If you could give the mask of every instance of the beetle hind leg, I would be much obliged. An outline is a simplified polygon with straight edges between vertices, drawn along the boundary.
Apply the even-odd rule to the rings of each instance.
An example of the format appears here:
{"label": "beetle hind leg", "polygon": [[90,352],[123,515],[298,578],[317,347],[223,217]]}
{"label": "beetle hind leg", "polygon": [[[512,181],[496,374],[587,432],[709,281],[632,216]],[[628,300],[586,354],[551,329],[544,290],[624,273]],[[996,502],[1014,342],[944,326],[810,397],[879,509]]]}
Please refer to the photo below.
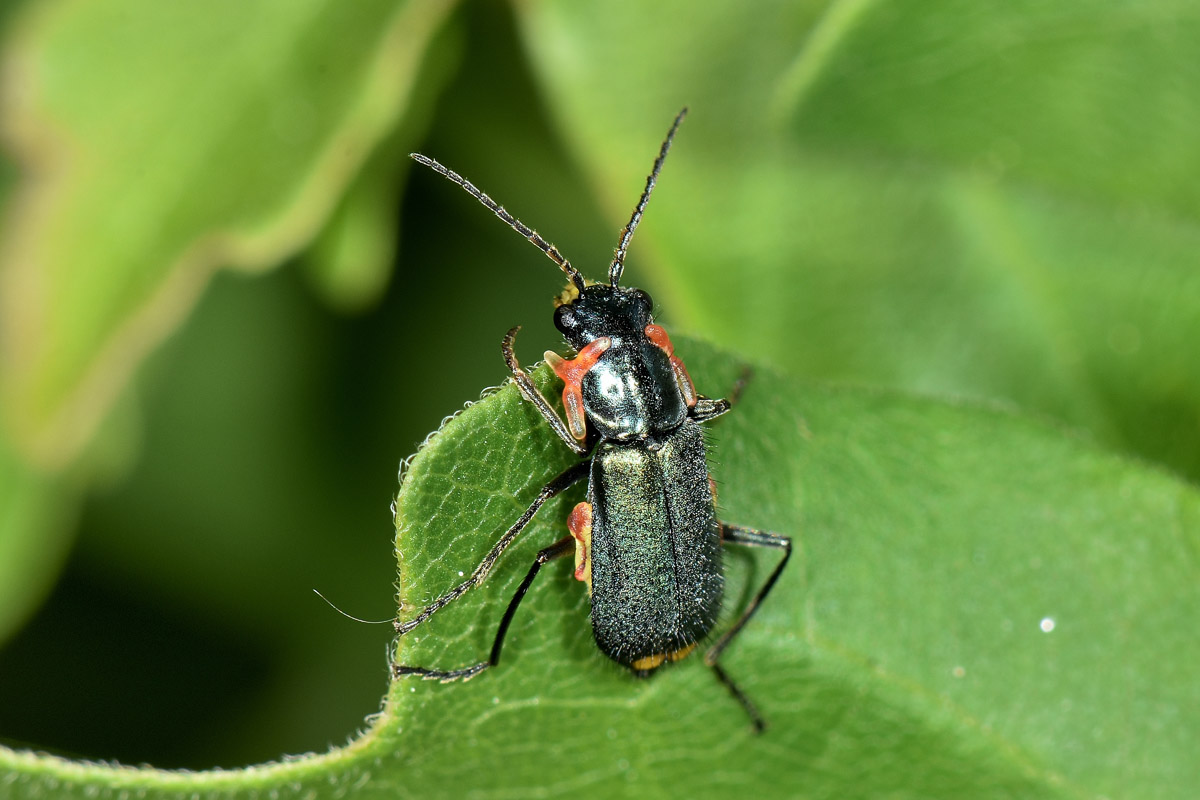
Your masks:
{"label": "beetle hind leg", "polygon": [[432,602],[413,618],[403,622],[397,620],[394,625],[398,635],[405,635],[425,621],[439,610],[460,597],[485,579],[501,555],[525,528],[542,505],[587,475],[589,462],[583,461],[570,467],[543,487],[539,494],[522,515],[502,536],[467,579],[456,587]]}
{"label": "beetle hind leg", "polygon": [[[583,461],[572,466],[544,486],[523,514],[502,536],[472,573],[465,581],[435,600],[410,620],[394,623],[398,635],[403,636],[485,579],[499,558],[525,528],[542,505],[587,475],[589,462]],[[497,662],[505,634],[518,605],[543,563],[571,551],[573,539],[567,538],[539,552],[533,566],[518,590],[503,618],[488,661],[466,668],[454,670],[439,670],[400,664],[392,664],[392,676],[416,675],[429,680],[450,681],[470,678]]]}
{"label": "beetle hind leg", "polygon": [[719,664],[720,655],[744,627],[773,587],[792,554],[792,543],[789,537],[729,524],[721,523],[722,538],[725,543],[757,547],[765,547],[783,550],[783,556],[745,609],[734,623],[705,654],[705,663],[712,668],[717,678],[730,692],[748,714],[756,732],[765,731],[766,724],[754,705],[747,696],[729,676]]}
{"label": "beetle hind leg", "polygon": [[755,733],[760,734],[766,730],[766,723],[752,701],[728,675],[718,663],[714,662],[709,664],[718,680],[723,684],[742,707],[749,717]]}
{"label": "beetle hind leg", "polygon": [[575,546],[574,539],[569,536],[538,552],[533,564],[512,598],[499,625],[488,660],[466,668],[445,671],[405,665],[392,664],[393,677],[400,677],[406,675],[416,675],[428,680],[437,680],[443,682],[458,680],[468,680],[488,668],[498,664],[505,637],[512,620],[521,602],[540,570],[543,564],[574,552]]}

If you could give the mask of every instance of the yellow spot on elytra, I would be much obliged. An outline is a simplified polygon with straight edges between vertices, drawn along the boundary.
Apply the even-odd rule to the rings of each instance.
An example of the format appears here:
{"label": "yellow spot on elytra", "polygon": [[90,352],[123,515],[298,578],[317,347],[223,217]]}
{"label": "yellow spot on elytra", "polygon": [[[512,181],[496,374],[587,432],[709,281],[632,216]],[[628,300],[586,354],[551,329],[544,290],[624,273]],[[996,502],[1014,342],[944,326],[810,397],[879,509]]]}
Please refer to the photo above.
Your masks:
{"label": "yellow spot on elytra", "polygon": [[631,665],[634,670],[645,671],[654,669],[662,665],[666,658],[665,654],[656,654],[634,661]]}
{"label": "yellow spot on elytra", "polygon": [[668,658],[673,662],[681,660],[685,658],[692,653],[696,646],[696,644],[694,643],[684,648],[680,649],[668,654]]}

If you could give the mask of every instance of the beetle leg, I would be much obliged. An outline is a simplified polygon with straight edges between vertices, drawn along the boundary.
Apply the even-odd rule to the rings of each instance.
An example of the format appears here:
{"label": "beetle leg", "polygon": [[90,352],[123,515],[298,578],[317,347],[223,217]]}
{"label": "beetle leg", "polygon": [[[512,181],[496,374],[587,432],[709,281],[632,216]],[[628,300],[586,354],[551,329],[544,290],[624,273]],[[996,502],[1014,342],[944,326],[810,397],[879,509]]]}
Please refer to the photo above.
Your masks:
{"label": "beetle leg", "polygon": [[458,679],[467,680],[486,669],[497,665],[507,631],[520,604],[543,564],[571,553],[574,549],[574,539],[569,536],[538,552],[533,564],[512,598],[499,625],[488,660],[472,666],[456,670],[445,671],[404,665],[392,665],[393,676],[418,675],[425,679],[446,682]]}
{"label": "beetle leg", "polygon": [[712,667],[717,677],[728,689],[749,714],[755,729],[759,732],[765,729],[765,723],[750,700],[723,670],[718,663],[721,654],[737,634],[741,631],[770,591],[790,558],[793,543],[789,537],[729,524],[721,523],[722,538],[725,543],[780,549],[784,551],[783,557],[737,620],[705,654],[705,663]]}
{"label": "beetle leg", "polygon": [[572,537],[576,543],[576,553],[574,577],[578,580],[586,582],[590,597],[592,585],[591,550],[591,538],[593,523],[593,509],[590,503],[584,501],[577,504],[568,517],[568,528]]}
{"label": "beetle leg", "polygon": [[513,349],[513,343],[520,326],[516,326],[508,331],[502,342],[502,350],[505,360],[522,395],[527,401],[531,402],[562,441],[578,455],[583,456],[588,452],[587,447],[572,435],[565,424],[519,364]]}
{"label": "beetle leg", "polygon": [[705,422],[727,413],[732,407],[729,401],[724,399],[712,399],[699,395],[695,404],[688,411],[688,417],[697,422]]}
{"label": "beetle leg", "polygon": [[416,627],[442,608],[484,580],[500,556],[527,525],[539,508],[547,501],[575,483],[588,473],[590,462],[582,461],[572,466],[544,486],[535,499],[521,516],[501,537],[477,567],[464,582],[435,600],[412,619],[402,623],[398,621],[394,623],[398,635],[404,635]]}
{"label": "beetle leg", "polygon": [[499,627],[488,662],[491,667],[498,664],[504,638],[508,628],[521,602],[537,575],[542,565],[549,561],[562,557],[574,552],[575,547],[574,538],[567,536],[549,547],[539,551],[532,566],[511,600]]}
{"label": "beetle leg", "polygon": [[595,339],[582,348],[573,359],[565,359],[552,351],[546,351],[544,355],[546,361],[564,383],[562,399],[567,418],[567,426],[573,437],[581,442],[586,439],[586,415],[582,393],[582,380],[612,343],[611,337],[603,336]]}
{"label": "beetle leg", "polygon": [[713,419],[730,411],[739,401],[753,374],[752,366],[746,365],[742,369],[727,398],[723,399],[712,399],[700,394],[694,406],[689,409],[689,417],[698,422],[703,422]]}
{"label": "beetle leg", "polygon": [[727,402],[731,408],[739,402],[745,389],[753,377],[754,371],[750,364],[744,365],[727,398]]}

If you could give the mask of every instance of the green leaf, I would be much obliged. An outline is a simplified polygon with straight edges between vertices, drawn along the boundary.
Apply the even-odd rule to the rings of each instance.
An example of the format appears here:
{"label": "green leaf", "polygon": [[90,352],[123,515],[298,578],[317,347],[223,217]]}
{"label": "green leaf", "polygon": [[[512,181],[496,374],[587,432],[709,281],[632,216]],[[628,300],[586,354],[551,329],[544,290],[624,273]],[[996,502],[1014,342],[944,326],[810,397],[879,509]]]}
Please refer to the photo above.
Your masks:
{"label": "green leaf", "polygon": [[[247,796],[275,791],[282,797],[392,797],[725,796],[738,791],[769,797],[1190,797],[1200,779],[1198,702],[1193,666],[1200,655],[1193,624],[1200,609],[1200,497],[1194,489],[1146,465],[1114,457],[1053,427],[1002,411],[883,392],[822,388],[761,369],[735,411],[712,426],[712,460],[724,519],[791,535],[798,551],[774,592],[722,661],[772,725],[763,737],[752,735],[744,713],[696,657],[640,682],[602,657],[590,641],[586,593],[565,561],[548,566],[513,621],[501,666],[461,685],[397,680],[374,727],[346,749],[248,771],[169,773],[81,765],[0,750],[1,786],[12,797],[84,797],[109,790],[145,790],[145,796]],[[572,461],[529,405],[509,385],[450,420],[411,460],[396,513],[401,595],[409,613],[460,581],[550,477]],[[487,581],[400,641],[398,657],[405,663],[452,668],[484,658],[505,605],[538,549],[562,537],[572,493],[548,504]],[[741,364],[692,340],[677,343],[701,390],[716,395],[733,383]],[[730,613],[775,564],[775,553],[730,552]]]}
{"label": "green leaf", "polygon": [[373,0],[351,4],[316,0],[246,4],[227,0],[187,7],[144,0],[122,0],[100,6],[73,0],[35,6],[15,28],[8,52],[4,123],[26,179],[11,203],[0,261],[0,335],[3,339],[0,379],[8,427],[21,446],[45,463],[62,464],[84,444],[142,356],[183,318],[215,268],[227,265],[260,270],[295,252],[315,234],[372,149],[403,114],[430,39],[448,12],[447,0]]}
{"label": "green leaf", "polygon": [[1200,330],[1200,156],[1193,133],[1200,124],[1200,23],[1190,2],[978,3],[845,0],[756,3],[752,14],[740,5],[678,2],[608,5],[544,0],[518,5],[524,37],[548,104],[617,227],[627,216],[672,114],[685,103],[691,108],[630,258],[653,258],[661,301],[680,319],[726,345],[805,376],[1007,400],[1089,429],[1104,441],[1200,479],[1200,372],[1193,367]]}
{"label": "green leaf", "polygon": [[351,186],[326,227],[305,255],[305,262],[314,283],[324,297],[336,307],[349,310],[361,309],[377,299],[390,276],[397,248],[398,187],[406,166],[396,153],[379,152]]}
{"label": "green leaf", "polygon": [[17,630],[48,592],[67,552],[76,503],[61,480],[37,472],[23,463],[12,450],[11,443],[0,435],[0,643]]}
{"label": "green leaf", "polygon": [[376,150],[350,186],[325,227],[304,256],[304,265],[321,294],[335,307],[346,310],[362,310],[378,300],[389,279],[396,256],[399,231],[399,193],[411,163],[407,153],[413,142],[419,141],[428,126],[434,103],[449,77],[453,61],[457,62],[461,44],[455,28],[449,27],[441,37],[430,43],[428,61],[411,95],[403,123]]}

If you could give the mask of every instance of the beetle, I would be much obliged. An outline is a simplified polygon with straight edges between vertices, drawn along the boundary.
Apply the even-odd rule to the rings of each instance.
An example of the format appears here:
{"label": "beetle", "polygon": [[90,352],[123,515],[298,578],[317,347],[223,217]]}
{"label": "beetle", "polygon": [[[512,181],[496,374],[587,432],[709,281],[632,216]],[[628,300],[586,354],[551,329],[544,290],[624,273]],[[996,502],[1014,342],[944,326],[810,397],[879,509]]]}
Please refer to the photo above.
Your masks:
{"label": "beetle", "polygon": [[522,600],[544,563],[575,553],[574,577],[588,585],[594,641],[605,655],[643,677],[690,654],[714,630],[723,600],[723,544],[781,549],[781,559],[738,618],[708,649],[703,659],[749,715],[756,732],[766,729],[761,714],[719,663],[720,656],[767,596],[789,560],[793,545],[788,537],[718,521],[701,424],[731,410],[745,381],[741,379],[728,400],[700,396],[665,330],[654,323],[652,298],[641,289],[620,286],[626,253],[687,108],[674,118],[631,219],[621,232],[606,284],[588,282],[558,249],[459,174],[416,152],[411,157],[458,185],[553,260],[571,281],[555,310],[554,323],[575,353],[569,359],[547,350],[545,359],[563,383],[563,420],[517,361],[513,347],[519,326],[507,331],[501,347],[513,381],[562,442],[582,459],[546,484],[518,520],[504,533],[470,576],[405,622],[395,621],[396,633],[403,636],[482,581],[544,503],[586,477],[588,494],[568,515],[568,536],[540,551],[503,614],[488,660],[465,668],[448,670],[393,664],[393,676],[413,675],[444,681],[468,679],[498,664],[505,634]]}

